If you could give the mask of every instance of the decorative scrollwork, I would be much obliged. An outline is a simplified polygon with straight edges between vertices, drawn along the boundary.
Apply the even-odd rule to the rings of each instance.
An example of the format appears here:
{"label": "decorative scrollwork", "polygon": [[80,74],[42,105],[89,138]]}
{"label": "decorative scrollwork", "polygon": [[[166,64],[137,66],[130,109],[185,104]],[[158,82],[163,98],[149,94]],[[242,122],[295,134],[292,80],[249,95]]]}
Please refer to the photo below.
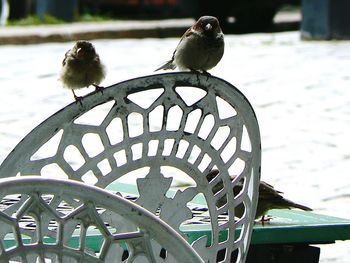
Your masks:
{"label": "decorative scrollwork", "polygon": [[[206,262],[230,262],[231,258],[244,261],[248,248],[257,201],[257,188],[260,175],[260,141],[259,128],[252,108],[243,94],[230,84],[218,78],[190,73],[171,73],[144,77],[123,82],[104,89],[103,93],[92,93],[81,100],[82,104],[73,103],[46,120],[23,139],[0,166],[0,176],[31,175],[40,175],[51,178],[66,178],[105,188],[117,181],[125,181],[137,184],[138,192],[136,202],[156,214],[181,234],[181,225],[190,223],[193,216],[189,205],[197,196],[203,196],[209,211],[211,231],[211,236],[208,240],[204,238],[192,243]],[[169,196],[169,190],[184,180],[189,186],[184,190],[179,188],[174,196]],[[242,193],[235,197],[232,189],[238,182],[243,183]],[[235,207],[244,205],[245,212],[239,219],[235,213]],[[219,169],[219,174],[213,178],[208,179],[206,175],[214,169]],[[235,236],[236,227],[241,227],[241,235]],[[227,233],[224,241],[218,239],[223,232]],[[219,253],[225,255],[220,260]]]}
{"label": "decorative scrollwork", "polygon": [[[2,204],[11,198],[12,206],[3,205],[0,210],[0,221],[1,225],[0,236],[0,262],[107,262],[175,262],[183,262],[190,258],[191,262],[202,262],[200,258],[192,249],[186,241],[171,228],[148,211],[118,196],[96,187],[70,180],[48,179],[37,177],[29,177],[15,178],[0,181],[0,190],[4,195],[1,201]],[[161,248],[167,249],[167,255],[160,255]],[[129,228],[122,227],[131,225],[135,227],[132,232]],[[92,240],[91,236],[98,236],[99,240]],[[17,208],[16,212],[12,214],[14,204]],[[81,204],[75,207],[77,203]]]}

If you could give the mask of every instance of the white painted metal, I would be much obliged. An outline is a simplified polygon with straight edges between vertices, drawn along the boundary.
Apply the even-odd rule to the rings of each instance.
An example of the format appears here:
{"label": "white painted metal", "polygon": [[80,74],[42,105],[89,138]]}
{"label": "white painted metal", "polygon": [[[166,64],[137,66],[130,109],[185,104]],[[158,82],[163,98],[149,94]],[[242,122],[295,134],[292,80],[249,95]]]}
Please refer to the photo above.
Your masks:
{"label": "white painted metal", "polygon": [[[0,190],[3,201],[12,196],[12,204],[1,209],[0,214],[2,244],[0,248],[0,262],[54,262],[136,262],[142,257],[145,262],[157,262],[162,261],[158,250],[160,245],[168,251],[168,257],[179,262],[203,262],[199,256],[181,236],[167,224],[160,220],[153,214],[132,202],[98,187],[90,186],[73,180],[49,179],[37,176],[0,179]],[[91,250],[87,237],[89,231],[98,233],[102,238],[98,254]],[[130,254],[127,259],[123,260],[123,246],[127,246]],[[7,245],[4,239],[11,237],[16,241],[15,246]],[[69,242],[73,236],[77,236],[80,243],[76,246]],[[130,229],[130,225],[134,225],[134,232],[124,232],[125,227]],[[29,226],[25,227],[25,220],[29,217],[33,218]],[[14,195],[21,197],[13,200]]]}
{"label": "white painted metal", "polygon": [[[115,181],[136,182],[139,194],[136,202],[148,210],[157,215],[180,233],[180,227],[192,220],[192,214],[187,205],[197,196],[204,196],[209,210],[211,230],[211,239],[208,247],[205,237],[191,243],[205,262],[217,262],[218,253],[225,254],[220,262],[230,262],[231,254],[239,262],[244,262],[247,254],[256,208],[258,183],[260,178],[260,141],[259,128],[253,109],[242,93],[230,84],[218,78],[192,73],[172,73],[143,77],[123,82],[87,96],[79,103],[73,103],[44,121],[22,140],[9,155],[0,167],[0,176],[40,175],[51,178],[65,178],[85,182],[105,189]],[[190,185],[186,190],[178,190],[174,198],[166,195],[171,187],[184,180]],[[235,218],[235,207],[243,203],[246,211],[241,218]],[[232,190],[234,186],[244,181],[243,192],[235,196]],[[212,169],[217,169],[221,172],[212,180],[208,180],[206,176]],[[219,235],[228,230],[227,240],[220,242]],[[237,236],[233,235],[237,227],[242,227],[241,235]],[[231,181],[231,176],[235,176],[235,180]],[[212,191],[219,187],[220,191]]]}

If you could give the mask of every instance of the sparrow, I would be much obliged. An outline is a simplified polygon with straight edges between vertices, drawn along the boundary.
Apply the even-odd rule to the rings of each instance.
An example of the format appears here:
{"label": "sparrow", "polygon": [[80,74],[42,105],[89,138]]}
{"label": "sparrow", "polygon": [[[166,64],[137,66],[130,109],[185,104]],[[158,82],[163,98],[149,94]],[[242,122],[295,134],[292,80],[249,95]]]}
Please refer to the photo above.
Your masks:
{"label": "sparrow", "polygon": [[224,37],[217,18],[212,16],[202,16],[185,32],[175,50],[170,60],[154,71],[171,69],[173,70],[177,67],[181,70],[189,70],[209,74],[207,71],[216,66],[221,59],[224,53]]}
{"label": "sparrow", "polygon": [[[272,185],[267,183],[263,181],[260,181],[259,186],[259,193],[256,214],[255,219],[261,218],[262,223],[263,222],[271,220],[265,217],[270,209],[290,209],[295,208],[300,209],[306,211],[312,211],[312,209],[306,206],[298,204],[292,201],[287,199],[282,196],[283,192],[276,190]],[[235,215],[238,217],[242,217],[244,213],[244,205],[240,203],[235,209]],[[243,182],[237,182],[239,183],[233,187],[234,196],[237,196],[242,190],[243,186]],[[215,178],[219,174],[218,170],[214,169],[208,173],[207,178],[209,182]],[[212,190],[214,194],[221,190],[223,187],[222,182],[215,185]],[[217,204],[218,208],[226,203],[226,198],[224,197],[219,199]],[[231,176],[231,180],[235,179]]]}
{"label": "sparrow", "polygon": [[75,95],[74,89],[79,89],[93,85],[96,89],[102,91],[103,87],[98,86],[105,77],[106,73],[105,66],[101,62],[99,56],[96,52],[95,48],[90,42],[81,40],[77,41],[73,48],[67,51],[63,60],[60,75],[60,79],[65,87],[71,89],[73,93],[75,100],[78,101],[82,98]]}

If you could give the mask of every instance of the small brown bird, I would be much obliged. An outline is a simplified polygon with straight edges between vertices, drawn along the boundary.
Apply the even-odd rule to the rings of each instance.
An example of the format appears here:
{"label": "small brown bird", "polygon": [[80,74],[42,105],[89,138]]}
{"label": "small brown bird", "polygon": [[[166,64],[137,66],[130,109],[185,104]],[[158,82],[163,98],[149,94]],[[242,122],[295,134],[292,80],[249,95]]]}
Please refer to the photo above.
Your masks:
{"label": "small brown bird", "polygon": [[259,188],[259,194],[256,214],[256,218],[262,217],[262,221],[266,221],[265,217],[268,211],[272,209],[290,209],[295,208],[300,209],[306,211],[312,211],[312,209],[303,205],[298,204],[294,202],[283,197],[281,194],[283,194],[282,192],[275,190],[273,186],[263,181],[260,181]]}
{"label": "small brown bird", "polygon": [[[259,194],[257,207],[255,219],[260,218],[262,222],[270,220],[265,218],[268,211],[272,209],[290,209],[295,208],[307,211],[312,211],[312,209],[303,205],[298,204],[291,201],[283,197],[281,192],[277,190],[271,185],[263,181],[260,181],[259,188]],[[244,205],[242,204],[235,207],[235,215],[238,217],[242,217],[244,213]],[[214,169],[208,173],[207,178],[209,182],[215,178],[219,174],[218,170]],[[240,181],[233,189],[235,197],[242,191],[243,184]],[[222,189],[222,183],[218,183],[213,188],[213,192],[216,193]],[[226,203],[226,197],[219,200],[217,205],[220,207]]]}
{"label": "small brown bird", "polygon": [[217,18],[212,16],[201,16],[194,24],[194,25],[185,32],[175,50],[171,59],[156,70],[174,69],[177,67],[181,70],[188,70],[206,73],[210,69],[216,66],[221,59],[224,53],[224,37]]}
{"label": "small brown bird", "polygon": [[90,42],[81,40],[76,42],[72,49],[68,50],[65,55],[65,57],[62,64],[62,68],[60,74],[60,79],[63,83],[65,87],[71,89],[73,93],[75,100],[77,101],[81,98],[75,95],[74,90],[83,88],[91,85],[95,86],[96,90],[102,90],[102,87],[98,86],[105,77],[106,74],[105,70],[105,66],[101,62],[99,56],[96,52],[94,46]]}

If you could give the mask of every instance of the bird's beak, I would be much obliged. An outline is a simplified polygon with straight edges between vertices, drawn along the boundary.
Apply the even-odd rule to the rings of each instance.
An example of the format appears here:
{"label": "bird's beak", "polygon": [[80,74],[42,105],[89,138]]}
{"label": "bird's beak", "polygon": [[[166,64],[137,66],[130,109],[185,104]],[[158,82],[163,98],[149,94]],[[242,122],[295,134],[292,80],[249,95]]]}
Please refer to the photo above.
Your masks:
{"label": "bird's beak", "polygon": [[208,31],[212,29],[212,25],[209,23],[205,26],[205,30]]}

